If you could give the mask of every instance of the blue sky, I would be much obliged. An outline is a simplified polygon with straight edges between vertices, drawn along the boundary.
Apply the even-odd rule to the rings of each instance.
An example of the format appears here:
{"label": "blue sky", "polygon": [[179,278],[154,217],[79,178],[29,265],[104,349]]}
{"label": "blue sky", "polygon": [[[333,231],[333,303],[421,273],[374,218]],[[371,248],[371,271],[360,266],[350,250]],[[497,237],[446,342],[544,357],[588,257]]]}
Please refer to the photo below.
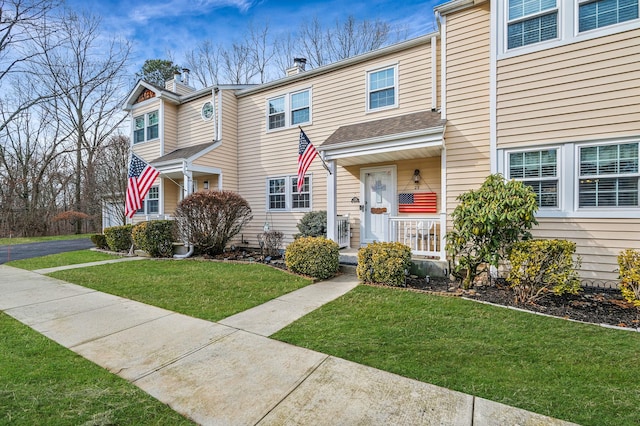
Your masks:
{"label": "blue sky", "polygon": [[292,33],[297,25],[316,16],[328,27],[337,20],[342,21],[351,14],[358,19],[383,20],[396,28],[401,28],[410,38],[434,31],[433,6],[444,0],[413,1],[373,0],[368,1],[356,0],[306,1],[270,0],[259,1],[243,0],[167,0],[161,1],[111,0],[67,0],[67,6],[77,11],[88,9],[93,13],[102,17],[105,29],[109,34],[116,34],[133,42],[133,67],[138,70],[146,58],[168,58],[167,48],[176,63],[183,65],[183,52],[191,50],[202,40],[210,39],[216,44],[228,44],[243,37],[242,32],[251,21],[259,28],[268,21],[271,34]]}

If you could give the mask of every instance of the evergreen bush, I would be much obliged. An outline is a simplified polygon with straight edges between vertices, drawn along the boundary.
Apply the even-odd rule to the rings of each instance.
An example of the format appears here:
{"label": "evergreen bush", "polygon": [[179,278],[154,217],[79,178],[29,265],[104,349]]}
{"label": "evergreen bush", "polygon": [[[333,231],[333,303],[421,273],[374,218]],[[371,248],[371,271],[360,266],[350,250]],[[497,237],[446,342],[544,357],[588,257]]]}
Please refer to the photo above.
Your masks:
{"label": "evergreen bush", "polygon": [[293,272],[309,276],[320,279],[326,279],[334,276],[339,271],[339,248],[337,243],[322,237],[300,237],[286,247],[285,258],[286,267]]}
{"label": "evergreen bush", "polygon": [[301,233],[294,235],[294,238],[305,237],[327,237],[327,211],[313,211],[305,214],[296,226]]}
{"label": "evergreen bush", "polygon": [[359,279],[365,282],[388,284],[394,286],[404,286],[407,273],[411,266],[411,251],[409,247],[401,243],[381,242],[375,242],[359,249],[358,254],[358,264],[356,270],[357,275]]}
{"label": "evergreen bush", "polygon": [[618,260],[620,280],[620,289],[622,294],[625,299],[640,309],[640,251],[631,249],[625,249],[618,256]]}
{"label": "evergreen bush", "polygon": [[105,238],[108,246],[111,251],[120,252],[127,251],[131,248],[132,244],[132,225],[125,225],[121,226],[117,226],[106,228],[104,231]]}
{"label": "evergreen bush", "polygon": [[99,249],[108,249],[109,247],[106,238],[104,234],[95,234],[91,236],[91,240],[94,245]]}
{"label": "evergreen bush", "polygon": [[452,213],[453,226],[446,236],[446,248],[450,261],[450,270],[455,277],[462,281],[464,289],[470,288],[476,276],[485,271],[484,265],[499,266],[500,262],[506,258],[512,245],[518,241],[532,238],[529,231],[536,222],[534,215],[538,208],[535,194],[532,189],[522,182],[513,180],[507,181],[499,174],[489,175],[478,190],[472,190],[458,196],[459,203]]}
{"label": "evergreen bush", "polygon": [[153,220],[155,221],[143,222],[135,225],[132,231],[132,238],[135,246],[140,249],[143,250],[153,257],[171,257],[173,254],[173,242],[175,239],[175,222],[170,220]]}
{"label": "evergreen bush", "polygon": [[515,294],[516,303],[532,303],[550,291],[557,295],[568,293],[577,294],[580,290],[580,281],[576,270],[580,265],[580,257],[574,262],[573,257],[576,247],[574,242],[563,240],[530,240],[515,243],[509,255],[509,260],[512,268],[508,277],[508,281]]}

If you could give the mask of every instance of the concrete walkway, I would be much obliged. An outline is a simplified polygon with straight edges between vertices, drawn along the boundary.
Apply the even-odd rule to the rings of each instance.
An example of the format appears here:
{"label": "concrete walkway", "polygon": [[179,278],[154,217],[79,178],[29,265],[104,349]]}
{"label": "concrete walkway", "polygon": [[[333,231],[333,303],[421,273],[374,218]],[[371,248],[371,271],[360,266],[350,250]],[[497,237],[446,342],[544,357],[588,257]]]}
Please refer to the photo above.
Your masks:
{"label": "concrete walkway", "polygon": [[0,265],[0,309],[34,329],[114,373],[120,375],[190,419],[204,425],[481,425],[570,425],[565,422],[407,378],[306,349],[273,340],[266,337],[309,312],[349,291],[357,285],[355,276],[346,275],[306,287],[216,323],[209,322],[71,284],[35,273]]}

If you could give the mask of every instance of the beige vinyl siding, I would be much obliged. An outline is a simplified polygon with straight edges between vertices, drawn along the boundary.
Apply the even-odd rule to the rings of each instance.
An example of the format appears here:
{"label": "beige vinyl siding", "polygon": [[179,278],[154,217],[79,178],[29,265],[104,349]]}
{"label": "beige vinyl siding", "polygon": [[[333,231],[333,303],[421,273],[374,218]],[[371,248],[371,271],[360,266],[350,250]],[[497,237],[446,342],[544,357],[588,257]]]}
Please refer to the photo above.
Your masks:
{"label": "beige vinyl siding", "polygon": [[153,140],[155,141],[136,144],[132,146],[132,151],[138,156],[146,162],[150,162],[157,158],[161,157],[160,150],[160,140]]}
{"label": "beige vinyl siding", "polygon": [[177,106],[167,102],[164,102],[163,110],[165,116],[161,117],[164,134],[163,136],[164,140],[164,151],[161,155],[167,154],[177,149],[178,119],[178,111]]}
{"label": "beige vinyl siding", "polygon": [[[285,87],[280,87],[240,97],[238,101],[238,147],[239,192],[249,201],[254,213],[254,219],[244,232],[255,240],[255,235],[262,231],[265,219],[270,223],[271,228],[285,233],[285,242],[291,242],[293,234],[298,232],[296,225],[305,212],[273,212],[266,215],[266,178],[296,175],[299,132],[297,127],[266,132],[266,109],[267,99],[307,88],[312,89],[311,111],[313,124],[301,124],[313,144],[318,147],[340,126],[431,109],[431,46],[427,41],[423,45],[337,70],[305,80],[298,80]],[[399,107],[375,112],[366,112],[366,85],[367,71],[392,65],[398,63],[398,91]],[[351,197],[360,195],[359,180],[359,169],[337,167],[338,186],[337,214],[351,213],[353,230],[357,232],[358,226],[354,222],[359,213],[358,206],[351,203]],[[326,173],[320,160],[316,158],[308,171],[313,175],[312,210],[326,210]]]}
{"label": "beige vinyl siding", "polygon": [[[202,166],[218,168],[222,170],[222,177],[223,189],[238,192],[237,149],[237,102],[233,90],[220,90],[217,96],[221,96],[223,113],[221,127],[221,135],[222,137],[218,146],[210,152],[194,161],[194,164]],[[213,139],[215,132],[213,129],[211,135],[211,141]],[[213,127],[213,122],[209,122],[209,125]],[[217,179],[216,184],[215,188],[217,188]]]}
{"label": "beige vinyl siding", "polygon": [[180,124],[178,130],[177,138],[178,142],[178,148],[182,148],[200,144],[212,141],[214,137],[214,120],[204,121],[201,116],[201,109],[205,102],[212,101],[210,96],[201,97],[180,105],[178,112],[178,119]]}
{"label": "beige vinyl siding", "polygon": [[173,91],[173,92],[178,94],[182,96],[187,95],[195,91],[195,89],[179,82],[175,82],[169,85],[171,87],[168,89]]}
{"label": "beige vinyl siding", "polygon": [[[503,60],[498,62],[497,107],[497,126],[498,148],[532,147],[537,145],[592,141],[640,135],[640,30],[633,30]],[[584,259],[580,274],[586,280],[616,280],[617,255],[623,248],[640,248],[640,219],[632,218],[621,219],[543,218],[535,234],[538,238],[565,238],[577,242],[577,253]],[[576,177],[569,173],[565,178],[575,181]],[[603,209],[603,217],[608,213]]]}
{"label": "beige vinyl siding", "polygon": [[497,132],[499,148],[526,146],[537,143],[554,143],[572,141],[594,140],[640,134],[640,34],[640,30],[633,30],[503,60],[498,62],[497,108]]}
{"label": "beige vinyl siding", "polygon": [[132,145],[132,151],[141,158],[146,161],[149,162],[161,156],[161,144],[159,138],[148,141],[133,144],[133,120],[134,118],[148,113],[154,111],[161,111],[161,102],[164,102],[156,97],[149,100],[135,105],[130,115],[132,119],[130,138]]}
{"label": "beige vinyl siding", "polygon": [[462,193],[479,187],[490,172],[489,115],[490,27],[489,7],[486,3],[480,6],[448,15],[446,22],[446,105],[447,126],[445,133],[447,189],[446,209],[449,213],[457,206],[456,197]]}
{"label": "beige vinyl siding", "polygon": [[624,249],[631,248],[640,249],[640,219],[629,219],[622,221],[618,219],[560,219],[538,218],[539,226],[534,228],[533,233],[535,238],[566,239],[576,242],[576,254],[582,258],[582,264],[580,272],[582,279],[599,284],[603,282],[617,282],[617,255]]}
{"label": "beige vinyl siding", "polygon": [[180,199],[180,194],[181,188],[175,183],[168,179],[163,179],[164,191],[164,202],[163,202],[165,214],[173,215],[176,207]]}

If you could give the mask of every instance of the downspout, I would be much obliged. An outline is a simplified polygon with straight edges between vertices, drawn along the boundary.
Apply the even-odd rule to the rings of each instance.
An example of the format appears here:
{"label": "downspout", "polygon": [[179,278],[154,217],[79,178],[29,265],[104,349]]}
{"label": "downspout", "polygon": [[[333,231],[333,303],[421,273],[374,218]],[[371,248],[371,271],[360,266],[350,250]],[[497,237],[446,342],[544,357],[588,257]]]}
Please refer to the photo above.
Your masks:
{"label": "downspout", "polygon": [[184,259],[188,258],[192,256],[194,252],[194,245],[191,244],[187,242],[188,243],[185,243],[189,248],[187,253],[183,254],[175,254],[174,253],[173,258],[178,259]]}

